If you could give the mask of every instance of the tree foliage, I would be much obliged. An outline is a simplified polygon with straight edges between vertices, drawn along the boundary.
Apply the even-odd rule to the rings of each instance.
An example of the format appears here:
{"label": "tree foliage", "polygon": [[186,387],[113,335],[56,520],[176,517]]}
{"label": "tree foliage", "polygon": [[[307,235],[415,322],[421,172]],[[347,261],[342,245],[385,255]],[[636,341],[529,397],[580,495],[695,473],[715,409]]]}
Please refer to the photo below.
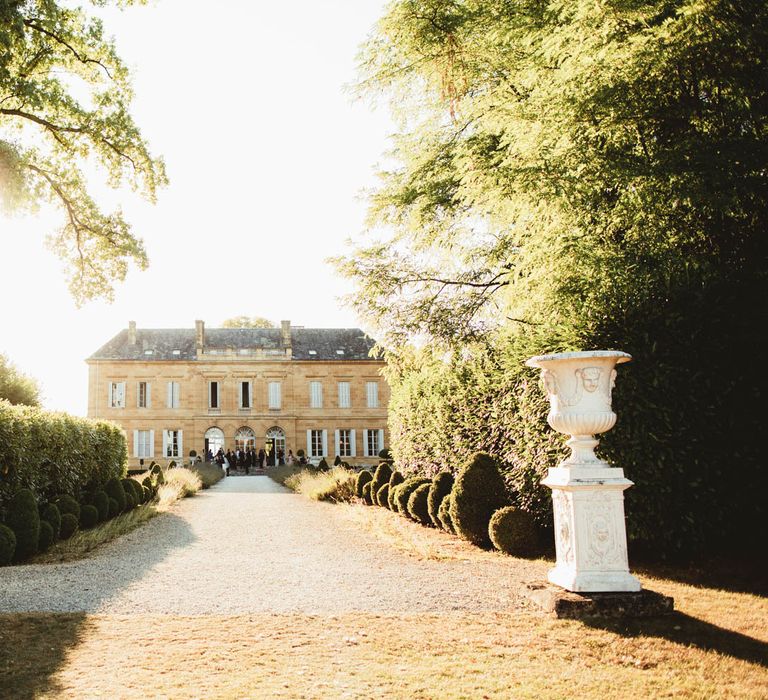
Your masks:
{"label": "tree foliage", "polygon": [[[528,355],[561,350],[617,348],[631,352],[635,362],[621,368],[616,393],[619,423],[600,443],[604,453],[638,483],[627,494],[629,536],[666,553],[733,545],[736,532],[765,527],[765,505],[755,498],[766,488],[758,419],[768,389],[757,351],[767,313],[757,300],[768,297],[768,171],[768,6],[761,2],[730,3],[717,0],[634,1],[397,0],[391,3],[360,54],[360,94],[389,100],[400,123],[388,167],[370,198],[370,233],[338,265],[356,284],[349,303],[377,330],[387,353],[392,396],[390,416],[395,462],[406,471],[436,473],[482,448],[499,460],[517,502],[543,525],[551,521],[548,492],[538,485],[542,475],[562,454],[564,440],[546,427],[547,406],[533,373],[521,364]],[[749,470],[749,487],[731,474],[734,462]]]}
{"label": "tree foliage", "polygon": [[[64,223],[48,237],[49,246],[67,263],[70,290],[78,304],[99,297],[112,298],[114,282],[124,280],[130,261],[144,269],[148,261],[142,241],[135,236],[121,211],[103,212],[91,193],[84,165],[98,166],[112,188],[127,184],[153,202],[158,188],[167,183],[163,161],[152,156],[129,110],[132,94],[128,70],[115,51],[114,41],[105,36],[101,21],[68,3],[45,0],[0,0],[0,205],[7,209],[32,208],[43,202],[51,202],[61,210]],[[132,0],[113,0],[113,4],[130,5]],[[108,5],[111,0],[92,0],[95,5]]]}
{"label": "tree foliage", "polygon": [[20,373],[4,354],[0,353],[0,399],[4,399],[13,404],[17,405],[40,406],[40,389],[36,380]]}
{"label": "tree foliage", "polygon": [[251,317],[243,315],[224,320],[221,325],[222,328],[274,328],[275,324],[263,317]]}

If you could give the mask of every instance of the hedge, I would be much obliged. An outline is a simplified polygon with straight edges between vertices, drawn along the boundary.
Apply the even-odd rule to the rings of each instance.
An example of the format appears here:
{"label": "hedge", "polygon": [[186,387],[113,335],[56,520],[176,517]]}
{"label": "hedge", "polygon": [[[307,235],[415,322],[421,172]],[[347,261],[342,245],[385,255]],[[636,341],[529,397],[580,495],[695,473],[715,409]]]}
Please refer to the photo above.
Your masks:
{"label": "hedge", "polygon": [[68,494],[79,499],[84,491],[100,486],[113,476],[122,476],[125,472],[127,455],[125,439],[121,430],[112,423],[81,418],[33,407],[12,405],[4,400],[0,400],[0,518],[5,514],[8,503],[15,493],[24,488],[31,490],[38,501],[50,501],[57,494]]}

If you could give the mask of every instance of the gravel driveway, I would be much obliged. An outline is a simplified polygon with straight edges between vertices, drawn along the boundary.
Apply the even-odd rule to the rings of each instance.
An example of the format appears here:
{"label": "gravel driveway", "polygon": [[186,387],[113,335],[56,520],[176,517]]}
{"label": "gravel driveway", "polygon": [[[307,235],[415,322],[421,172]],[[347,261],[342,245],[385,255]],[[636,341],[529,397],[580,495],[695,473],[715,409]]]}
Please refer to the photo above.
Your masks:
{"label": "gravel driveway", "polygon": [[520,582],[544,576],[543,564],[492,556],[486,561],[436,561],[416,559],[360,534],[335,505],[314,502],[288,491],[265,476],[228,477],[214,487],[180,503],[172,512],[157,517],[84,560],[61,564],[13,566],[0,569],[0,612],[60,611],[120,614],[137,613],[164,613],[180,615],[266,613],[340,614],[350,612],[401,613],[508,610],[516,605]]}

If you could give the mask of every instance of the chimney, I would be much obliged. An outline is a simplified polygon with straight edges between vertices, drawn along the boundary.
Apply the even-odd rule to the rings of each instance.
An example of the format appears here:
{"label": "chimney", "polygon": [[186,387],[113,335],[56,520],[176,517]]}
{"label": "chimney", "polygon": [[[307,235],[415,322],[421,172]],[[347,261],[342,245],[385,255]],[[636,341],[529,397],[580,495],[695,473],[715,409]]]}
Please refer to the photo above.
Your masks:
{"label": "chimney", "polygon": [[128,332],[128,340],[129,344],[134,345],[136,344],[136,321],[129,321]]}
{"label": "chimney", "polygon": [[282,320],[281,322],[282,344],[284,349],[291,348],[292,343],[291,340],[291,325],[290,320]]}
{"label": "chimney", "polygon": [[198,351],[202,351],[204,347],[205,341],[205,334],[204,321],[200,320],[196,320],[195,324],[196,328],[196,348]]}

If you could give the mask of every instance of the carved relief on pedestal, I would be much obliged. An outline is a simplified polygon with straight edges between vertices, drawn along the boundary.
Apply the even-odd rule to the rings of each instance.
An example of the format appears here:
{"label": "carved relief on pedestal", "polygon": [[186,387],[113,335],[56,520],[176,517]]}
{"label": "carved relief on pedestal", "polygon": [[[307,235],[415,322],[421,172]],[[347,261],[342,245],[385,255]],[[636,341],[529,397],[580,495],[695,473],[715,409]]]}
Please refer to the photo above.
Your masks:
{"label": "carved relief on pedestal", "polygon": [[573,545],[573,534],[571,530],[572,510],[569,497],[563,492],[559,490],[553,490],[552,494],[555,525],[555,532],[557,559],[567,564],[572,564],[574,560]]}
{"label": "carved relief on pedestal", "polygon": [[599,569],[621,569],[627,566],[627,556],[623,524],[616,519],[622,517],[620,505],[614,499],[613,506],[607,501],[610,499],[594,498],[584,503],[582,507],[580,525],[585,528],[585,541],[588,545],[585,555],[584,563],[588,568]]}

